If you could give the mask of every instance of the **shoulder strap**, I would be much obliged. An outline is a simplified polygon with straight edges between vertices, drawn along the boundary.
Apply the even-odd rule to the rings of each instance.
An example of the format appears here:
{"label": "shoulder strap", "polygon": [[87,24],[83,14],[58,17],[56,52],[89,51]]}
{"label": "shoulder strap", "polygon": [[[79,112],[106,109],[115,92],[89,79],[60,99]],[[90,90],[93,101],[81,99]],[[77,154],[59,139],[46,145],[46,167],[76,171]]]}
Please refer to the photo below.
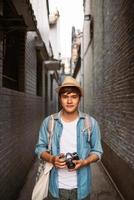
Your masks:
{"label": "shoulder strap", "polygon": [[85,113],[84,126],[84,130],[86,130],[87,128],[88,134],[89,139],[90,137],[92,126],[92,124],[90,115],[89,115]]}
{"label": "shoulder strap", "polygon": [[48,138],[49,144],[48,145],[48,149],[51,150],[51,145],[53,133],[54,125],[55,122],[54,117],[55,116],[51,115],[48,122]]}

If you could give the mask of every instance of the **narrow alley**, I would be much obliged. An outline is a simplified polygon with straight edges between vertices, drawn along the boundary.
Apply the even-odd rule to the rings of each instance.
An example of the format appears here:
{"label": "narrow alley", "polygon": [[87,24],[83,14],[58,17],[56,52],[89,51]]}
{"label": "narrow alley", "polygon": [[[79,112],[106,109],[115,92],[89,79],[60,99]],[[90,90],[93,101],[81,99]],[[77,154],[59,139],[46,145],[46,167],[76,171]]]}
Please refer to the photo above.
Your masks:
{"label": "narrow alley", "polygon": [[[97,164],[93,164],[92,166],[93,176],[93,189],[90,200],[124,200],[123,196],[120,193],[111,180],[111,179],[107,174],[104,169],[101,162]],[[19,198],[18,196],[17,200],[30,200],[31,198],[32,193],[34,185],[36,174],[38,166],[38,162],[35,162],[27,177],[26,182],[23,188],[20,193]]]}
{"label": "narrow alley", "polygon": [[93,189],[91,195],[91,200],[134,200],[134,0],[128,0],[61,0],[0,0],[0,178],[0,200],[31,200],[31,195],[35,181],[38,164],[37,158],[35,154],[35,146],[37,143],[40,126],[43,119],[52,113],[56,113],[61,109],[59,99],[55,90],[60,85],[66,76],[71,76],[77,80],[84,92],[84,95],[79,106],[81,111],[89,114],[97,120],[100,128],[103,152],[101,161],[90,165],[93,171],[92,178]]}

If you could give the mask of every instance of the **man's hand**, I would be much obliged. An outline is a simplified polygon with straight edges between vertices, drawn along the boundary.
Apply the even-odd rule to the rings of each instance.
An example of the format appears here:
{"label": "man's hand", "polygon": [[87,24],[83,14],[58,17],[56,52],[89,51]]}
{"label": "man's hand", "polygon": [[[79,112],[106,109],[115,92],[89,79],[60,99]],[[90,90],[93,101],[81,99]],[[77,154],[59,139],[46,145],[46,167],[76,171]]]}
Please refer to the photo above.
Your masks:
{"label": "man's hand", "polygon": [[77,170],[87,165],[87,164],[86,160],[74,160],[72,162],[75,164],[75,168],[74,168],[68,171],[72,171]]}
{"label": "man's hand", "polygon": [[54,166],[54,167],[62,169],[67,167],[66,164],[64,157],[64,154],[61,154],[58,156],[51,155],[49,152],[43,152],[41,155],[41,157],[42,159],[47,161],[53,164]]}
{"label": "man's hand", "polygon": [[77,170],[81,168],[91,164],[92,163],[98,161],[96,160],[100,160],[99,159],[98,155],[97,155],[93,153],[94,154],[90,154],[86,159],[82,160],[73,160],[73,163],[75,163],[75,168],[68,171],[72,171]]}
{"label": "man's hand", "polygon": [[53,164],[55,167],[60,169],[67,168],[66,163],[64,157],[60,155],[61,156],[55,156],[55,158]]}

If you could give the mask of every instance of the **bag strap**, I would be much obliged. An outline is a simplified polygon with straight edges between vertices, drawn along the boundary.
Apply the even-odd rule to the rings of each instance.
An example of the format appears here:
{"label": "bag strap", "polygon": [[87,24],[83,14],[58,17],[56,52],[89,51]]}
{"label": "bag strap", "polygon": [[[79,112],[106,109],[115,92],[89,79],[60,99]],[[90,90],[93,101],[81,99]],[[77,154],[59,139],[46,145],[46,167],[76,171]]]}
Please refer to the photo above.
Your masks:
{"label": "bag strap", "polygon": [[55,116],[51,115],[48,122],[48,148],[50,152],[51,150],[52,138],[53,134],[54,124],[55,122],[54,117]]}
{"label": "bag strap", "polygon": [[85,113],[84,124],[84,130],[86,130],[87,128],[88,134],[88,138],[90,139],[91,132],[92,128],[92,123],[90,115],[89,115]]}

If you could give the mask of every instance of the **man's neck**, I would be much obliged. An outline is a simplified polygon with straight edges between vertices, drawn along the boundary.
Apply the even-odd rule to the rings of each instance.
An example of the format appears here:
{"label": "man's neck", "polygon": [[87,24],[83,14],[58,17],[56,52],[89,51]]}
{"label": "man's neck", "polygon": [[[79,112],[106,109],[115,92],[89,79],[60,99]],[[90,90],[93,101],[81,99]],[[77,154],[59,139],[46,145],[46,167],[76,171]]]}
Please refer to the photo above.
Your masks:
{"label": "man's neck", "polygon": [[72,112],[73,113],[68,113],[63,110],[61,112],[61,118],[64,120],[62,121],[69,122],[73,121],[78,118],[79,114],[78,111]]}

